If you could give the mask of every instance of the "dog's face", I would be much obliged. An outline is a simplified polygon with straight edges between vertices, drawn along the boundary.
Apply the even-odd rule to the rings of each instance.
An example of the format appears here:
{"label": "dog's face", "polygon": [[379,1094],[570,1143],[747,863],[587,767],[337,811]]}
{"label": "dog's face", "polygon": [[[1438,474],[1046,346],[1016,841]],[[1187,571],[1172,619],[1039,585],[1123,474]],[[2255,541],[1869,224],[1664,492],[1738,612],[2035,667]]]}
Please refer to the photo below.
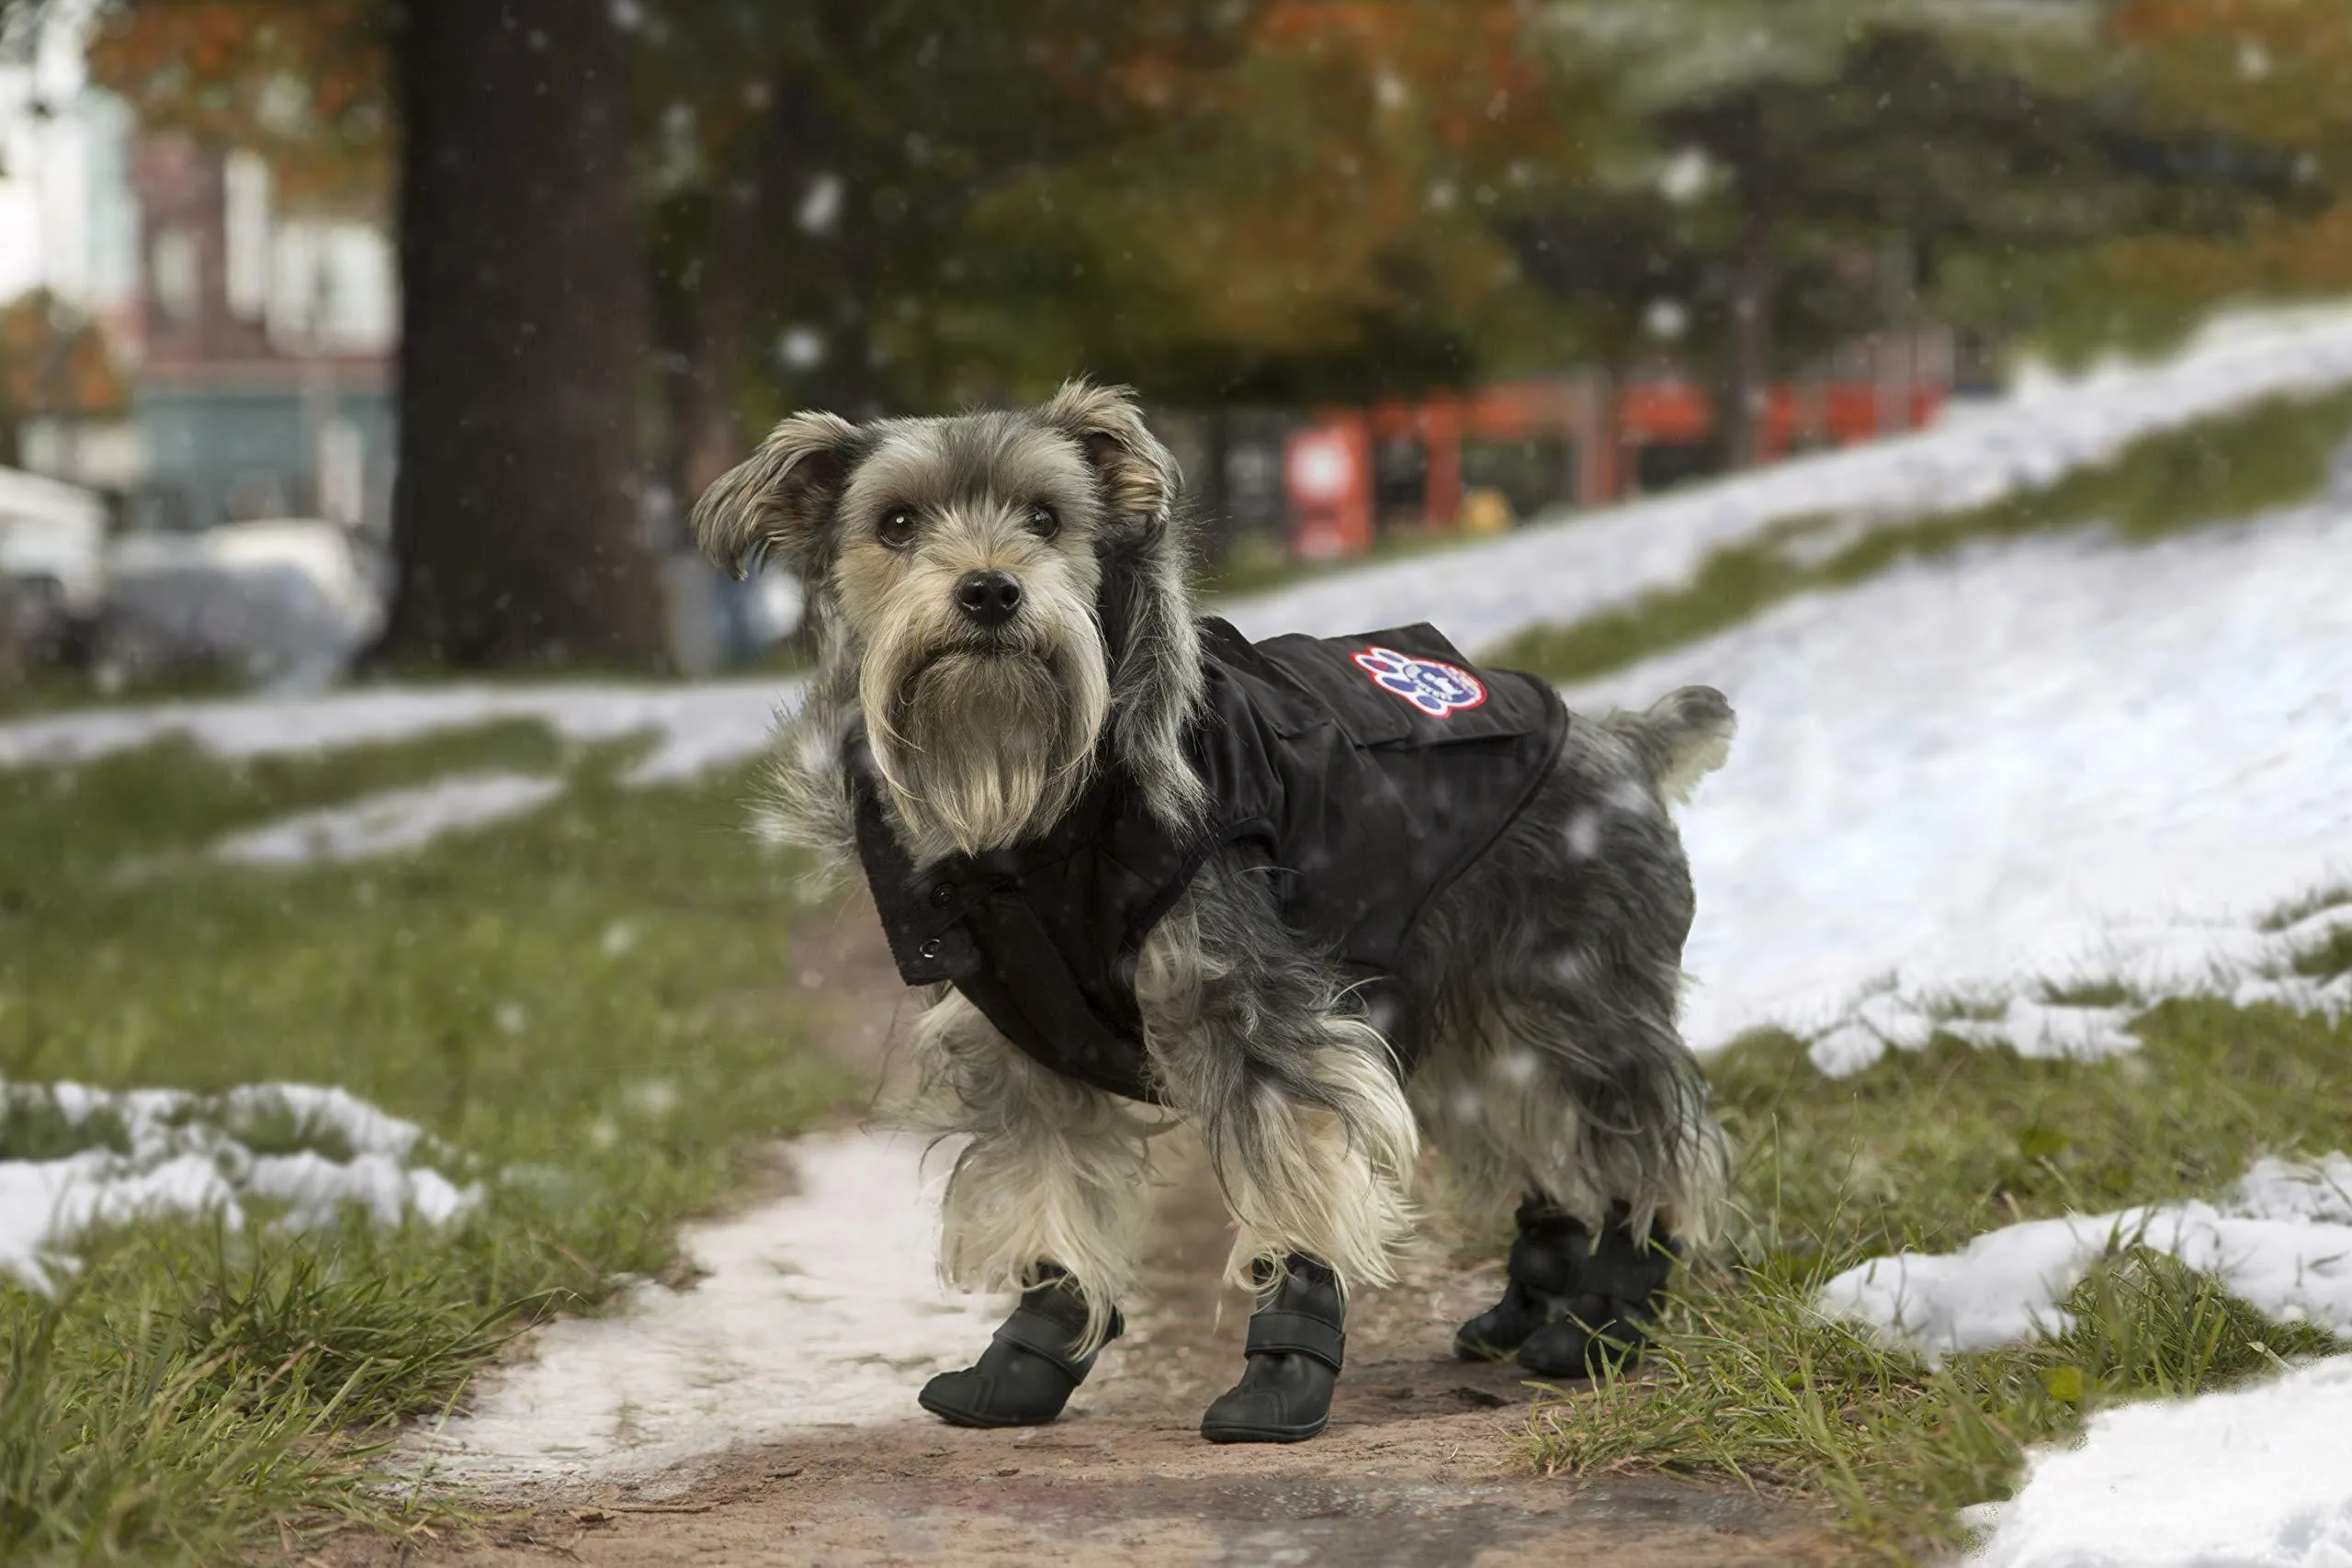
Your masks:
{"label": "dog's face", "polygon": [[853,692],[871,752],[922,857],[986,851],[1034,834],[1051,823],[1088,781],[1118,705],[1151,695],[1130,666],[1141,656],[1138,631],[1183,611],[1182,566],[1172,533],[1176,467],[1124,394],[1073,385],[1040,409],[854,425],[828,415],[797,415],[779,426],[758,456],[715,484],[695,510],[704,547],[738,570],[761,552],[778,551],[806,583],[827,671]]}
{"label": "dog's face", "polygon": [[869,745],[881,773],[901,797],[902,811],[934,825],[956,849],[968,852],[1017,840],[1033,822],[1051,819],[1085,779],[1108,710],[1108,661],[1094,608],[1102,574],[1093,549],[1102,522],[1094,478],[1080,448],[1065,434],[1013,418],[970,417],[904,424],[879,432],[872,452],[849,473],[839,504],[840,544],[830,573],[845,630],[863,651],[857,681]]}

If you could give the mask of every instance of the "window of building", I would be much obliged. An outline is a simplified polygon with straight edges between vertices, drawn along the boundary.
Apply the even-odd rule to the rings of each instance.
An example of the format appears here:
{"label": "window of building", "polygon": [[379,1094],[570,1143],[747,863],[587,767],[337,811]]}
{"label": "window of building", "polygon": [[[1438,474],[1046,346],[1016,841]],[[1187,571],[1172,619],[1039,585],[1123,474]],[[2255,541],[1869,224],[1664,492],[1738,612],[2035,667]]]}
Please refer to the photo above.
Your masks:
{"label": "window of building", "polygon": [[270,220],[270,173],[263,158],[246,151],[229,154],[223,171],[223,215],[225,289],[230,310],[242,319],[252,320],[261,317],[269,302]]}
{"label": "window of building", "polygon": [[198,237],[189,230],[174,226],[160,228],[153,238],[150,257],[150,291],[164,316],[176,321],[189,321],[197,317],[200,300],[200,255]]}

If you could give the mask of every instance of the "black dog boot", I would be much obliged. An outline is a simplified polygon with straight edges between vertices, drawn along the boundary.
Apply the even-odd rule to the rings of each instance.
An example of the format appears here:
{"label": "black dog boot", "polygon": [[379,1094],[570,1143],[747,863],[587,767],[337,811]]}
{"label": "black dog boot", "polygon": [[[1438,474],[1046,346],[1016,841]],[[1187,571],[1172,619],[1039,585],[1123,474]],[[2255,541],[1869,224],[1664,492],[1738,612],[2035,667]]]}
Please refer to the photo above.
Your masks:
{"label": "black dog boot", "polygon": [[1506,1293],[1497,1306],[1461,1325],[1454,1340],[1456,1355],[1467,1359],[1500,1359],[1514,1356],[1523,1367],[1547,1377],[1587,1377],[1627,1365],[1639,1355],[1678,1250],[1664,1238],[1635,1240],[1621,1209],[1604,1228],[1597,1247],[1584,1224],[1532,1197],[1516,1213],[1520,1234],[1509,1256]]}
{"label": "black dog boot", "polygon": [[1245,1372],[1238,1383],[1212,1404],[1200,1425],[1203,1437],[1214,1442],[1293,1442],[1313,1438],[1324,1429],[1343,1358],[1343,1305],[1338,1284],[1329,1268],[1295,1253],[1271,1289],[1262,1294],[1248,1325]]}
{"label": "black dog boot", "polygon": [[[954,1426],[996,1427],[1047,1424],[1056,1419],[1095,1360],[1094,1355],[1076,1355],[1087,1317],[1085,1303],[1058,1268],[1048,1268],[1039,1284],[1028,1289],[974,1367],[934,1376],[918,1396],[922,1407]],[[1117,1338],[1124,1324],[1114,1310],[1105,1339]]]}

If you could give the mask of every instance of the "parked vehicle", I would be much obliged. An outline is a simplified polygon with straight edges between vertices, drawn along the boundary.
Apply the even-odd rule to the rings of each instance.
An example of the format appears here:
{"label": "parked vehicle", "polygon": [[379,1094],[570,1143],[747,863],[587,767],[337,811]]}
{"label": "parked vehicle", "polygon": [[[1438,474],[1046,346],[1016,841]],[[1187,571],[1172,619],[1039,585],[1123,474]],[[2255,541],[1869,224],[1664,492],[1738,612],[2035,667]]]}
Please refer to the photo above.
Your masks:
{"label": "parked vehicle", "polygon": [[316,685],[335,678],[382,626],[388,576],[372,547],[350,528],[321,519],[272,519],[185,532],[153,531],[119,535],[108,550],[108,653],[134,666],[204,663],[226,667],[248,678]]}
{"label": "parked vehicle", "polygon": [[51,662],[85,644],[106,606],[108,582],[106,558],[108,511],[103,497],[91,491],[12,469],[0,468],[0,637],[7,640],[9,662]]}

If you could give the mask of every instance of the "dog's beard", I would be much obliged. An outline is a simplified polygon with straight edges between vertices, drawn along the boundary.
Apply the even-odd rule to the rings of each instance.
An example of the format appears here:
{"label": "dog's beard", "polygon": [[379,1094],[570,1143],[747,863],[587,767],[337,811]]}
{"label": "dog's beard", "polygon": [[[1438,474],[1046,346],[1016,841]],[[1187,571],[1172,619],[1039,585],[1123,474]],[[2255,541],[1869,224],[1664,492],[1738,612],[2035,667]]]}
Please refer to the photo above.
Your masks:
{"label": "dog's beard", "polygon": [[1071,645],[999,651],[958,648],[914,659],[911,674],[893,678],[880,649],[870,650],[865,699],[870,744],[922,861],[954,852],[978,853],[1031,837],[1053,824],[1084,786],[1108,705],[1108,685],[1098,638]]}

